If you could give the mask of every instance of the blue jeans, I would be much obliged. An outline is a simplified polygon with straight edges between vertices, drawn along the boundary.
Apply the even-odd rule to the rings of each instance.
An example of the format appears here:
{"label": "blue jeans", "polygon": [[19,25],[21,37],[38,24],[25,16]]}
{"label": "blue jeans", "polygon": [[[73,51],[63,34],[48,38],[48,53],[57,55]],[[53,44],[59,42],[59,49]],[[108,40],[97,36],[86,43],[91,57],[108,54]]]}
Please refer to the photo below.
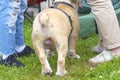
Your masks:
{"label": "blue jeans", "polygon": [[0,54],[9,55],[13,54],[15,51],[15,47],[23,46],[24,44],[23,28],[24,13],[27,7],[27,0],[18,0],[18,2],[14,2],[17,0],[0,0]]}

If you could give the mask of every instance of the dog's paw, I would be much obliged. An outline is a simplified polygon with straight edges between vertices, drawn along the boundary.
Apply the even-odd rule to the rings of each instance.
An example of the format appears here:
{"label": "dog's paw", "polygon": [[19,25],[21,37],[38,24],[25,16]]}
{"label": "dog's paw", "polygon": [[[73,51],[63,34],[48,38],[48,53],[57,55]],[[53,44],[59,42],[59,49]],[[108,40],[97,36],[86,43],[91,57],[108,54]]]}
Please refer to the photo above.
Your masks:
{"label": "dog's paw", "polygon": [[71,52],[69,52],[68,55],[68,57],[75,59],[79,59],[81,57],[79,55],[75,54],[74,54]]}
{"label": "dog's paw", "polygon": [[52,70],[51,69],[47,69],[43,70],[43,68],[41,74],[44,75],[51,75],[52,74]]}
{"label": "dog's paw", "polygon": [[60,76],[61,77],[66,75],[67,73],[67,71],[65,69],[63,72],[59,71],[56,72],[56,76]]}

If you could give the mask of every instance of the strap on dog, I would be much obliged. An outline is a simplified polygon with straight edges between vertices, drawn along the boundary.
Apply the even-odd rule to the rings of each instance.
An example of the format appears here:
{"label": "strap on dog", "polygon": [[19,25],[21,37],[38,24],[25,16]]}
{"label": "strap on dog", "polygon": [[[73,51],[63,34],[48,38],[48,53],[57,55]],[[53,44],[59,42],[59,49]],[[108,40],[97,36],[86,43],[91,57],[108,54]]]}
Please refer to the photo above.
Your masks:
{"label": "strap on dog", "polygon": [[60,4],[64,4],[69,6],[73,8],[74,8],[71,4],[64,2],[56,2],[53,4],[54,5],[50,7],[56,9],[57,9],[64,13],[68,18],[71,26],[71,30],[68,38],[70,38],[70,36],[72,32],[73,28],[72,24],[72,20],[70,16],[64,11],[61,9],[56,7]]}
{"label": "strap on dog", "polygon": [[56,8],[54,9],[57,9],[64,13],[68,18],[71,26],[71,31],[72,29],[72,20],[70,16],[64,11],[62,9]]}

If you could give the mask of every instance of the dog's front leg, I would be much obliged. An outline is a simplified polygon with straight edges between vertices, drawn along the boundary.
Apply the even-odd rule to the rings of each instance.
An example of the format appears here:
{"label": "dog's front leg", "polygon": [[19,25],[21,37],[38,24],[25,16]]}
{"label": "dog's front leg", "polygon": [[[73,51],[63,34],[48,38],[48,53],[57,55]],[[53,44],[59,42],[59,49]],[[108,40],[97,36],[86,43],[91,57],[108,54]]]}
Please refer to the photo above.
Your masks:
{"label": "dog's front leg", "polygon": [[58,55],[57,68],[57,70],[56,75],[59,76],[63,76],[68,73],[67,72],[65,69],[65,59],[67,55],[68,49],[68,44],[65,44],[68,42],[61,42],[61,43],[57,49]]}

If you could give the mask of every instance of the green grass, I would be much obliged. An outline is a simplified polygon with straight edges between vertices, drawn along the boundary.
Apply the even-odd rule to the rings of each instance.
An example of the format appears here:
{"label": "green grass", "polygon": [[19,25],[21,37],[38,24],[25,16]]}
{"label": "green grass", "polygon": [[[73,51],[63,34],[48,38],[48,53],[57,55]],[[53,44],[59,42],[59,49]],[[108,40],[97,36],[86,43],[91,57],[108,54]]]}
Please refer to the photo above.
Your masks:
{"label": "green grass", "polygon": [[[19,58],[18,59],[26,65],[24,68],[9,67],[5,66],[0,66],[0,80],[120,80],[120,59],[116,59],[106,63],[100,64],[99,66],[95,67],[90,67],[87,63],[88,59],[89,59],[94,56],[98,54],[94,52],[90,49],[96,45],[98,40],[98,36],[94,34],[89,37],[85,39],[79,39],[78,43],[77,44],[77,49],[76,47],[77,53],[82,57],[79,59],[71,59],[67,57],[66,60],[66,68],[68,72],[68,74],[66,76],[62,77],[56,77],[55,75],[56,71],[57,59],[57,54],[54,55],[56,56],[50,57],[48,58],[51,66],[53,70],[53,74],[50,76],[42,76],[41,73],[41,65],[39,61],[37,56],[34,54],[31,55],[27,57]],[[32,47],[31,36],[32,27],[31,24],[26,21],[25,20],[24,31],[26,45],[28,45]]]}

